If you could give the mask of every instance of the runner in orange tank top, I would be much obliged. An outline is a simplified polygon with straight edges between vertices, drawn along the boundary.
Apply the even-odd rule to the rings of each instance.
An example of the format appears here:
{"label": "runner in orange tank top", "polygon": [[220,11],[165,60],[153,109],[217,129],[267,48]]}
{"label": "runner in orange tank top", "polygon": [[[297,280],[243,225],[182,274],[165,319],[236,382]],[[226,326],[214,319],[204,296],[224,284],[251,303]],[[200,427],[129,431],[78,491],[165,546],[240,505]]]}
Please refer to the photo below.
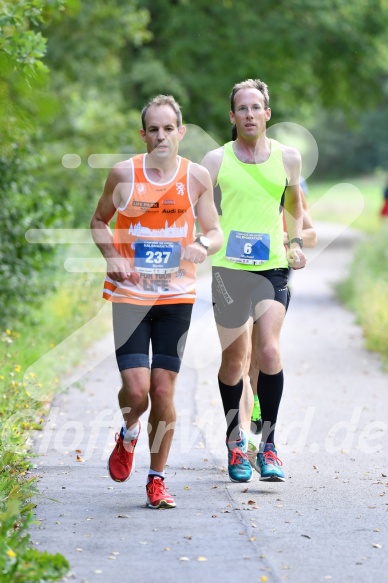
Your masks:
{"label": "runner in orange tank top", "polygon": [[132,158],[130,162],[133,179],[131,186],[126,189],[124,204],[117,209],[117,220],[114,236],[114,246],[121,256],[129,260],[130,270],[138,273],[141,279],[135,285],[130,279],[119,283],[107,276],[104,288],[103,296],[110,301],[131,303],[141,305],[156,305],[178,303],[193,303],[195,298],[195,282],[196,268],[195,263],[185,260],[180,261],[182,250],[194,241],[195,221],[194,205],[190,195],[188,178],[192,165],[190,161],[178,156],[176,172],[169,181],[162,184],[154,182],[147,172],[147,155],[143,154]]}
{"label": "runner in orange tank top", "polygon": [[[116,357],[122,380],[122,385],[118,397],[124,420],[123,426],[116,436],[116,445],[108,461],[108,470],[113,480],[123,482],[129,478],[134,468],[134,452],[140,431],[140,417],[147,409],[150,400],[151,406],[148,422],[149,430],[150,466],[146,488],[147,506],[151,508],[175,508],[175,502],[164,484],[164,471],[172,440],[176,416],[173,401],[173,395],[195,298],[195,283],[196,265],[221,248],[223,238],[213,198],[213,189],[209,173],[205,168],[178,156],[178,146],[185,133],[179,106],[172,96],[159,95],[143,108],[141,136],[147,147],[147,152],[118,164],[111,170],[91,222],[93,237],[107,263],[107,274],[104,285],[103,297],[112,302]],[[204,234],[196,237],[195,230],[196,217]],[[117,212],[116,230],[111,233],[110,222]],[[149,361],[150,344],[152,349],[151,365]]]}

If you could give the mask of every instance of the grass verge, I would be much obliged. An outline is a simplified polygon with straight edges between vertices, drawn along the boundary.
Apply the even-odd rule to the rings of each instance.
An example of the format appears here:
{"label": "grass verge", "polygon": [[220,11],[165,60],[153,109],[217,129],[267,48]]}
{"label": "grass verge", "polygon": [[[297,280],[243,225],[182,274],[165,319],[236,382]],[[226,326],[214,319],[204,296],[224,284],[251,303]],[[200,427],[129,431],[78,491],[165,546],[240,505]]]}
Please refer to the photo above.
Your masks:
{"label": "grass verge", "polygon": [[[68,561],[61,555],[38,551],[31,542],[28,527],[34,521],[32,497],[37,493],[32,469],[30,448],[32,431],[41,429],[50,401],[58,386],[58,379],[79,361],[84,348],[109,329],[109,322],[99,319],[98,328],[84,325],[98,313],[104,301],[100,299],[102,276],[86,274],[65,274],[58,283],[56,292],[44,298],[44,305],[30,313],[27,323],[15,324],[14,330],[6,329],[0,335],[0,429],[0,580],[4,583],[56,581],[69,570]],[[77,342],[66,343],[66,350],[56,351],[56,347],[82,325],[82,334],[77,335]],[[36,367],[40,374],[34,372]]]}
{"label": "grass verge", "polygon": [[388,305],[386,299],[386,292],[388,285],[388,272],[386,268],[388,264],[388,220],[378,231],[362,241],[356,249],[348,278],[338,286],[337,290],[339,297],[347,307],[354,311],[357,317],[357,321],[362,327],[364,332],[366,347],[382,355],[384,368],[388,371]]}
{"label": "grass verge", "polygon": [[311,180],[308,185],[307,201],[313,219],[349,225],[366,233],[372,233],[378,230],[381,222],[379,214],[383,203],[383,189],[385,185],[383,177],[377,175],[316,183]]}
{"label": "grass verge", "polygon": [[386,267],[388,263],[388,221],[381,218],[380,213],[383,203],[384,177],[376,175],[345,180],[324,182],[315,184],[312,180],[309,184],[308,203],[313,220],[333,222],[348,225],[365,233],[366,237],[356,249],[349,275],[336,289],[338,298],[356,314],[357,322],[363,329],[366,347],[381,354],[383,359],[383,365],[388,371],[388,306],[386,300],[386,291],[388,283],[388,273]]}

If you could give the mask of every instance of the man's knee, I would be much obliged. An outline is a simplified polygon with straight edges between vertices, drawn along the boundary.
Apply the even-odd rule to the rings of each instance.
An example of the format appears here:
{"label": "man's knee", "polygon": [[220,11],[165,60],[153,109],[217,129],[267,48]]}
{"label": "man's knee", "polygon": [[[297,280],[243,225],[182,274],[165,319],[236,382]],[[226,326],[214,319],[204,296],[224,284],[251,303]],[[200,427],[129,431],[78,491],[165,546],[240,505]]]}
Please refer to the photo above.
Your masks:
{"label": "man's knee", "polygon": [[175,383],[177,375],[174,371],[164,370],[160,369],[155,372],[155,368],[152,372],[150,395],[151,401],[154,404],[160,405],[169,403],[173,401]]}
{"label": "man's knee", "polygon": [[[266,343],[260,350],[258,356],[258,362],[259,366],[256,368],[259,368],[265,372],[274,368],[278,368],[280,361],[280,354],[279,347],[277,343]],[[271,374],[270,372],[267,374]]]}
{"label": "man's knee", "polygon": [[131,402],[133,406],[137,406],[141,403],[147,400],[150,388],[149,372],[145,369],[128,369],[121,371],[122,385],[120,393],[125,395],[126,399]]}
{"label": "man's knee", "polygon": [[228,358],[226,355],[222,360],[221,367],[219,373],[220,380],[226,384],[231,385],[235,385],[240,379],[243,375],[245,362],[243,359],[233,358]]}

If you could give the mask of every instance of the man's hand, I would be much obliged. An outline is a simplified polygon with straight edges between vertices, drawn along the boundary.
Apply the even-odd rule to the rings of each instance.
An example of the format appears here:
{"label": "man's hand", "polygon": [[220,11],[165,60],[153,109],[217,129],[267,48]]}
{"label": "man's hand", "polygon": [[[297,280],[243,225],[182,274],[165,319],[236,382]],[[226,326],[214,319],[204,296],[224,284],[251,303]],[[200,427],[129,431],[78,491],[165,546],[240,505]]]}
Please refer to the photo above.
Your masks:
{"label": "man's hand", "polygon": [[303,252],[298,245],[287,250],[287,259],[290,267],[295,270],[300,269],[305,267],[307,260]]}
{"label": "man's hand", "polygon": [[138,273],[133,271],[131,273],[131,267],[129,263],[125,258],[119,257],[112,257],[107,259],[107,273],[108,277],[117,282],[122,282],[128,280],[135,285],[139,284],[140,277]]}
{"label": "man's hand", "polygon": [[204,262],[207,257],[207,250],[203,246],[195,242],[187,246],[182,249],[181,259],[189,261],[196,264]]}

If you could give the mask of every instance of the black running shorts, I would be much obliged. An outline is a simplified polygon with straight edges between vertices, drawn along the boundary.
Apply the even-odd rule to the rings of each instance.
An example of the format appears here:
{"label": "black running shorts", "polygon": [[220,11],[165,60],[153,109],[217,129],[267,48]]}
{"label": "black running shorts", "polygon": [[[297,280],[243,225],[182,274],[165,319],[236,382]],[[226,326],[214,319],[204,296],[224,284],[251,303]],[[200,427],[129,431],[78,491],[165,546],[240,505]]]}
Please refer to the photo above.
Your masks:
{"label": "black running shorts", "polygon": [[152,348],[152,357],[151,368],[159,368],[179,372],[191,318],[193,304],[177,304],[142,306],[126,303],[113,303],[113,325],[117,363],[120,371],[130,368],[145,367],[150,368],[150,344]]}
{"label": "black running shorts", "polygon": [[283,304],[287,310],[290,299],[290,292],[287,284],[288,280],[288,269],[284,268],[259,271],[250,271],[224,268],[220,267],[212,267],[212,289],[213,307],[216,323],[226,328],[236,328],[245,324],[249,318],[250,312],[258,303],[264,300],[274,300]]}

